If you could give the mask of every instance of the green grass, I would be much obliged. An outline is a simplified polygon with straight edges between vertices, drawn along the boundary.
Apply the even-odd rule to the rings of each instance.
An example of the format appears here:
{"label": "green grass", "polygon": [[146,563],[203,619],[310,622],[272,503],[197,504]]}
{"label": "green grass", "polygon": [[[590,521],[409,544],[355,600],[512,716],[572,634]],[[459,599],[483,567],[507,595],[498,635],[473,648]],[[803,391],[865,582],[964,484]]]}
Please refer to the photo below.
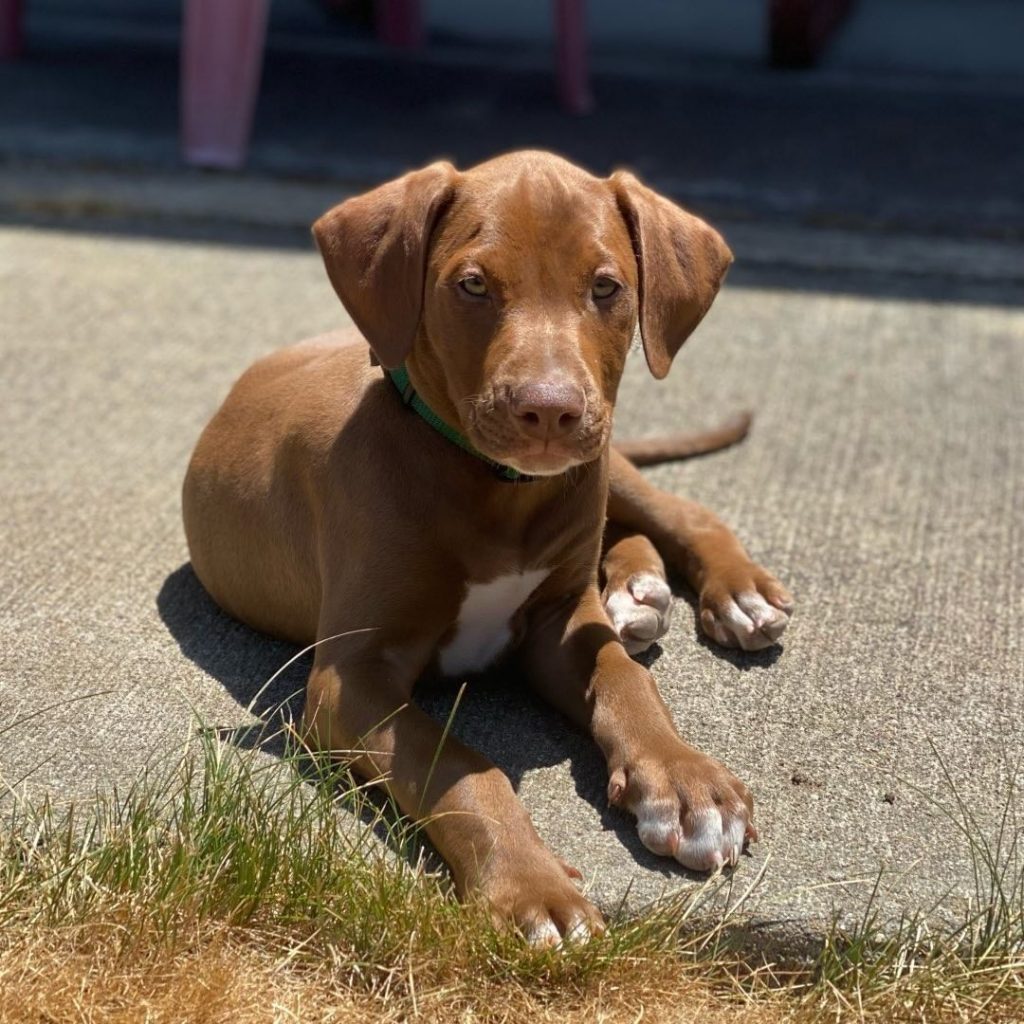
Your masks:
{"label": "green grass", "polygon": [[[30,986],[25,966],[32,953],[68,966],[103,949],[102,966],[88,967],[96,978],[125,976],[140,963],[179,963],[194,953],[198,964],[220,963],[209,942],[230,946],[238,963],[273,954],[274,976],[309,983],[301,1019],[341,1019],[339,1007],[352,1003],[382,1019],[544,1020],[632,1019],[642,1010],[652,1019],[835,1020],[1024,1019],[1024,875],[1016,814],[1017,776],[1011,772],[1004,812],[991,840],[961,800],[947,772],[949,799],[940,805],[962,835],[975,868],[975,896],[962,922],[938,931],[925,914],[893,923],[880,920],[876,888],[854,927],[833,926],[812,962],[769,964],[735,942],[746,898],[759,882],[719,878],[633,916],[614,914],[607,934],[585,945],[544,952],[526,947],[514,934],[495,930],[482,907],[455,903],[444,875],[426,870],[418,831],[338,765],[293,748],[281,759],[231,745],[209,729],[196,728],[178,755],[144,773],[128,791],[98,794],[93,801],[57,808],[48,800],[29,801],[10,789],[0,803],[0,1019],[20,1019],[4,1002]],[[211,1020],[284,1019],[258,1003],[249,1016],[236,1007]],[[70,1011],[51,1019],[128,1020],[98,1009],[90,1016]],[[225,967],[224,983],[240,988],[244,972]],[[316,994],[328,995],[334,1018],[314,1008]],[[152,982],[149,976],[126,984],[125,992]],[[66,1005],[52,992],[46,1006]]]}

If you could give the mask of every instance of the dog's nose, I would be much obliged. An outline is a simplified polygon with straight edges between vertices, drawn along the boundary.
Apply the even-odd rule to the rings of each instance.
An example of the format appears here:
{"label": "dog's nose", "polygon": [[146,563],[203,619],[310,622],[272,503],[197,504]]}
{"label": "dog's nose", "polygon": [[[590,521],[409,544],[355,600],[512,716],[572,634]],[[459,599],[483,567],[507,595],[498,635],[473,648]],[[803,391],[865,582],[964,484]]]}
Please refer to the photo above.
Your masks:
{"label": "dog's nose", "polygon": [[569,434],[578,426],[585,409],[585,397],[581,387],[570,382],[552,381],[541,381],[516,388],[511,395],[510,407],[521,430],[528,436],[544,440],[561,438]]}

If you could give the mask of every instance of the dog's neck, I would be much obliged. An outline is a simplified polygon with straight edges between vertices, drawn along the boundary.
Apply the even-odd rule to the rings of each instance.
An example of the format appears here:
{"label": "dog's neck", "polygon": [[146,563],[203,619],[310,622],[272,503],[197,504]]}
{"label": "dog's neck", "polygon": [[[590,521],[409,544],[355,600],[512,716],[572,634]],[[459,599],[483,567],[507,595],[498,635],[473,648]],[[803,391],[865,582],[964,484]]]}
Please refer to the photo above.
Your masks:
{"label": "dog's neck", "polygon": [[489,467],[498,479],[505,482],[528,483],[534,482],[536,478],[521,472],[513,467],[496,462],[477,450],[466,437],[459,432],[456,428],[435,412],[414,387],[407,369],[403,366],[384,371],[395,386],[404,404],[416,413],[447,440]]}

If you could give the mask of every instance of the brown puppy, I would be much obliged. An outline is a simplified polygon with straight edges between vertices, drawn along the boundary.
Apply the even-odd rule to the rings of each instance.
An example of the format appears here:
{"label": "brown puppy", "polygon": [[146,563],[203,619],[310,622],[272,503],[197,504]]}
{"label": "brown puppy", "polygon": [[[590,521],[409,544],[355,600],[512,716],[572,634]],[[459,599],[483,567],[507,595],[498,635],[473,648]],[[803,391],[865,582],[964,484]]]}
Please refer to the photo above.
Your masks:
{"label": "brown puppy", "polygon": [[[357,770],[387,787],[406,813],[419,819],[449,865],[462,895],[483,894],[499,919],[514,921],[531,941],[545,943],[601,928],[600,914],[577,891],[560,862],[543,846],[505,776],[481,756],[449,737],[435,762],[442,729],[409,702],[413,686],[427,670],[466,675],[514,652],[526,681],[595,738],[608,762],[610,801],[634,813],[645,846],[699,871],[734,862],[754,832],[751,793],[727,768],[682,741],[649,673],[628,656],[665,632],[670,599],[659,550],[700,594],[702,628],[720,643],[752,649],[773,643],[785,627],[792,599],[773,577],[752,563],[735,537],[704,508],[657,491],[608,443],[617,388],[637,325],[651,371],[659,378],[712,303],[732,256],[717,232],[622,172],[602,181],[551,155],[524,151],[461,172],[437,163],[339,205],[313,226],[331,281],[362,336],[328,335],[273,354],[244,374],[200,439],[184,485],[185,524],[195,572],[221,607],[255,628],[302,643],[322,638],[308,684],[304,728],[311,744],[352,757]],[[383,368],[407,367],[397,384],[371,363],[367,345]],[[603,560],[604,593],[598,583],[606,516],[610,522]],[[457,431],[473,452],[442,435]]]}

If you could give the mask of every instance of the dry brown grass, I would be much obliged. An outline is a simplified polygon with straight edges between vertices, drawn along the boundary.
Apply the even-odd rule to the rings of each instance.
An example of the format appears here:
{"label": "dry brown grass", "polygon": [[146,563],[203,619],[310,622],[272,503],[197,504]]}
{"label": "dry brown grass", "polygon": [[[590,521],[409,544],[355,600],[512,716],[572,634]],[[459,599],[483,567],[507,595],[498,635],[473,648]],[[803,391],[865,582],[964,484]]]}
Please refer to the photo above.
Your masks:
{"label": "dry brown grass", "polygon": [[[560,1022],[608,1022],[798,1024],[821,1021],[1024,1022],[1024,878],[1017,826],[1001,828],[997,844],[975,849],[979,883],[976,913],[958,929],[934,935],[919,920],[906,921],[882,940],[870,902],[857,929],[831,934],[817,958],[790,972],[731,952],[729,920],[712,916],[716,901],[693,893],[650,909],[638,919],[618,918],[604,937],[560,950],[531,950],[513,935],[495,932],[483,907],[457,907],[441,880],[366,848],[361,834],[339,829],[336,799],[358,800],[362,792],[332,766],[310,786],[308,764],[269,765],[208,735],[165,770],[148,773],[127,794],[99,796],[93,805],[64,809],[16,801],[0,827],[0,1022],[55,1024],[314,1022]],[[409,855],[415,841],[398,823],[392,840]]]}
{"label": "dry brown grass", "polygon": [[350,962],[328,958],[314,965],[279,936],[225,925],[198,927],[169,947],[159,935],[128,941],[121,926],[95,924],[87,927],[32,929],[8,935],[0,954],[0,1021],[39,1024],[136,1024],[249,1024],[298,1021],[337,1024],[416,1021],[431,1022],[601,1022],[670,1021],[710,1023],[739,1020],[768,1024],[797,1019],[780,998],[759,999],[754,1004],[736,991],[729,995],[703,979],[681,975],[670,963],[642,965],[633,977],[628,966],[582,990],[566,988],[543,992],[513,983],[452,974],[444,983],[419,987],[411,971],[370,993],[352,982]]}
{"label": "dry brown grass", "polygon": [[741,1021],[745,1024],[804,1024],[822,1021],[1021,1022],[1024,1010],[1019,988],[988,992],[984,1000],[937,991],[933,1000],[896,985],[877,992],[845,991],[814,985],[809,975],[782,983],[776,975],[747,976],[725,961],[699,964],[668,951],[627,957],[581,984],[543,984],[469,970],[456,951],[451,960],[401,964],[390,974],[385,965],[369,965],[364,973],[350,951],[262,928],[248,928],[208,922],[175,927],[172,938],[154,927],[138,928],[113,919],[68,927],[34,925],[8,930],[0,940],[0,1023],[9,1024],[253,1024],[293,1022],[335,1024],[421,1022],[432,1024],[520,1022],[702,1024]]}

